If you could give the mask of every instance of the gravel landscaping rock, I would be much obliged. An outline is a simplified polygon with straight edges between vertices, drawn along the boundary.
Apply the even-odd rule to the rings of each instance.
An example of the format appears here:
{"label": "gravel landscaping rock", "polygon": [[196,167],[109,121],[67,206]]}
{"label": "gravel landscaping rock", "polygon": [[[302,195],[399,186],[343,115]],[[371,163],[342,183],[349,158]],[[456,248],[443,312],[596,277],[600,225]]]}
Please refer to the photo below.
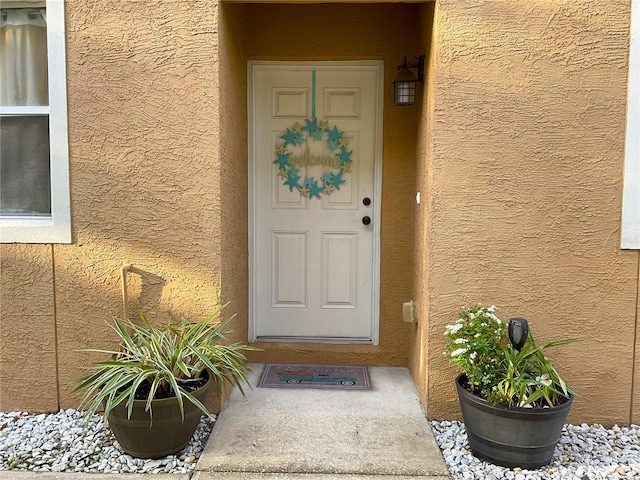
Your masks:
{"label": "gravel landscaping rock", "polygon": [[194,470],[196,462],[205,446],[215,420],[203,416],[192,439],[187,447],[176,455],[171,455],[155,460],[137,459],[123,452],[109,429],[105,427],[100,415],[93,416],[85,427],[83,412],[71,409],[67,409],[54,414],[42,414],[36,415],[25,412],[0,413],[0,470],[26,470],[38,472],[137,473],[188,473]]}
{"label": "gravel landscaping rock", "polygon": [[[25,412],[0,413],[0,470],[22,470],[50,472],[123,473],[191,473],[205,445],[215,420],[203,417],[189,445],[181,453],[154,460],[135,459],[123,452],[109,429],[105,427],[99,415],[92,417],[85,429],[83,412],[71,409],[52,414],[29,414]],[[553,457],[551,464],[538,470],[514,469],[499,467],[478,459],[471,454],[464,425],[460,422],[432,421],[431,425],[453,480],[615,480],[640,478],[640,426],[606,428],[600,425],[566,425]]]}
{"label": "gravel landscaping rock", "polygon": [[565,425],[562,435],[550,464],[538,470],[513,469],[496,466],[478,459],[471,454],[464,425],[460,422],[442,421],[432,421],[431,425],[453,480],[497,480],[501,479],[514,480],[562,479],[567,480],[612,480],[640,478],[640,427],[636,425],[627,428],[617,426],[607,429],[600,425]]}

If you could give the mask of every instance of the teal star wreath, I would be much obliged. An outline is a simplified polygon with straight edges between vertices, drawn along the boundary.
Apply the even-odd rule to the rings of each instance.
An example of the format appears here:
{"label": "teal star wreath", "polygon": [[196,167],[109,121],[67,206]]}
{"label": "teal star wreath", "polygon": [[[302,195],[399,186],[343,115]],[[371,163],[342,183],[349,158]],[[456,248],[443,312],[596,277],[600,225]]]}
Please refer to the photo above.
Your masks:
{"label": "teal star wreath", "polygon": [[[287,128],[285,134],[280,136],[281,140],[276,147],[276,157],[272,164],[278,165],[278,174],[290,191],[297,189],[301,195],[311,199],[316,196],[319,200],[322,194],[329,196],[346,182],[342,175],[351,171],[352,161],[351,156],[353,152],[347,149],[349,140],[344,137],[344,132],[339,130],[334,126],[330,129],[327,121],[319,121],[314,118],[306,118],[304,127],[296,122],[291,128]],[[331,171],[325,173],[318,179],[312,176],[306,176],[302,178],[294,160],[292,147],[301,146],[311,141],[323,141],[331,153],[327,163],[331,167]]]}

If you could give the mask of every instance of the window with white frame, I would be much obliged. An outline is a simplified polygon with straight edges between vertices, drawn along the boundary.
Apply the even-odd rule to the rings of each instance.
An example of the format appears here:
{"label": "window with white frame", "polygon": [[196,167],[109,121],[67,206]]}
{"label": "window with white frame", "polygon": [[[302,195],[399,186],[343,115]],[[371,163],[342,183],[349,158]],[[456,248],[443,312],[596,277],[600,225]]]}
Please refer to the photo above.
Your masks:
{"label": "window with white frame", "polygon": [[0,241],[20,243],[69,243],[71,239],[67,126],[64,8],[64,0],[21,0],[17,1],[3,0],[0,4]]}
{"label": "window with white frame", "polygon": [[627,106],[624,182],[622,220],[621,233],[621,249],[640,249],[640,0],[632,0],[631,36],[630,49]]}

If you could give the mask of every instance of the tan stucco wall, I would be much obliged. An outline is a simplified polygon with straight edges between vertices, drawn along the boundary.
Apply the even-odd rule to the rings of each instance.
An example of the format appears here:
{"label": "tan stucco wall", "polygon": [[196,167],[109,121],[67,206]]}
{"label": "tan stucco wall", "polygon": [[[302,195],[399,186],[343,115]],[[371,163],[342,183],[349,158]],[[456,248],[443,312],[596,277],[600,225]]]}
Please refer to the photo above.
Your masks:
{"label": "tan stucco wall", "polygon": [[[582,335],[588,340],[550,353],[562,374],[579,393],[569,421],[640,424],[640,348],[637,341],[639,254],[619,249],[619,235],[630,2],[549,0],[475,1],[442,0],[431,4],[272,5],[150,1],[144,3],[87,0],[66,3],[73,245],[1,245],[0,250],[0,409],[52,410],[77,404],[68,384],[92,357],[78,350],[114,341],[106,321],[122,312],[119,268],[130,263],[147,272],[141,277],[130,274],[130,311],[142,306],[156,322],[169,310],[200,318],[223,302],[232,301],[227,313],[238,312],[231,341],[246,341],[248,308],[247,233],[246,61],[252,59],[297,60],[383,59],[385,64],[380,346],[261,344],[266,351],[250,355],[251,360],[409,365],[430,418],[459,416],[452,380],[456,372],[443,358],[443,330],[462,306],[478,302],[498,305],[501,318],[528,317],[539,341]],[[392,81],[402,57],[428,53],[428,76],[422,104],[404,109],[392,106]],[[413,297],[418,303],[418,323],[403,324],[400,305]],[[25,372],[39,372],[29,393],[23,390]],[[421,205],[415,205],[415,191],[421,191]]]}
{"label": "tan stucco wall", "polygon": [[[0,245],[0,320],[0,403],[0,411],[29,408],[40,410],[56,410],[58,403],[58,393],[56,371],[55,318],[53,276],[52,249],[50,245]],[[25,372],[37,373],[26,378]],[[44,396],[38,392],[47,392]]]}
{"label": "tan stucco wall", "polygon": [[[0,410],[15,408],[46,410],[78,403],[70,394],[70,381],[81,373],[80,367],[92,358],[79,350],[91,346],[107,346],[114,340],[106,323],[114,315],[122,315],[119,268],[128,262],[147,272],[141,279],[130,273],[131,312],[142,306],[155,321],[164,321],[168,310],[198,318],[212,311],[220,303],[225,287],[222,278],[222,208],[219,130],[217,5],[213,3],[151,1],[146,3],[95,1],[66,2],[68,91],[73,244],[49,246],[2,246],[3,311],[2,387]],[[38,363],[30,371],[41,373],[36,399],[20,394],[23,384],[12,367],[28,365]],[[54,328],[57,332],[60,404],[55,389]],[[19,339],[17,329],[24,330],[28,340]],[[232,304],[227,313],[247,307]]]}
{"label": "tan stucco wall", "polygon": [[248,209],[247,162],[247,97],[246,62],[242,54],[243,30],[237,18],[228,15],[222,3],[219,14],[219,76],[220,126],[221,212],[221,293],[223,302],[230,302],[237,317],[234,323],[234,335],[238,341],[246,342],[248,337],[248,226],[247,213]]}
{"label": "tan stucco wall", "polygon": [[[412,229],[413,177],[415,153],[415,132],[418,107],[399,108],[393,107],[391,82],[397,73],[396,67],[405,55],[412,56],[418,55],[416,5],[280,5],[224,4],[222,8],[226,25],[235,27],[225,32],[236,33],[229,38],[237,55],[241,44],[245,66],[247,60],[343,60],[382,59],[385,63],[384,96],[383,195],[382,199],[380,337],[380,345],[372,346],[258,343],[265,351],[250,355],[254,361],[351,363],[375,365],[406,365],[409,326],[402,321],[401,310],[402,303],[411,299],[412,244]],[[239,91],[239,82],[237,86],[224,91]],[[238,81],[246,82],[239,74]]]}
{"label": "tan stucco wall", "polygon": [[[445,324],[453,322],[460,308],[475,303],[496,304],[501,318],[528,317],[539,343],[560,338],[584,336],[586,341],[548,353],[565,379],[580,393],[568,420],[605,423],[639,421],[637,386],[632,396],[635,326],[637,319],[638,251],[620,251],[619,244],[629,26],[629,2],[532,0],[478,2],[438,1],[435,7],[434,44],[429,83],[433,89],[421,129],[434,143],[421,151],[419,182],[424,200],[415,215],[427,218],[418,236],[417,258],[424,258],[422,286],[418,286],[420,321],[412,344],[411,365],[430,417],[449,417],[459,415],[452,380],[456,372],[443,358]],[[633,419],[629,415],[632,402],[636,407]],[[425,352],[429,368],[424,367]]]}
{"label": "tan stucco wall", "polygon": [[433,27],[438,23],[434,15],[435,3],[429,3],[422,6],[418,12],[421,26],[419,39],[425,53],[425,86],[422,97],[417,136],[416,157],[415,190],[420,193],[420,203],[413,206],[414,240],[413,297],[416,304],[415,321],[411,327],[408,364],[418,391],[421,395],[423,405],[427,405],[429,367],[428,362],[430,358],[429,336],[439,334],[430,330],[429,313],[429,272],[428,251],[431,211],[429,198],[433,153],[433,128],[435,113],[435,64],[437,39],[431,39],[436,33]]}
{"label": "tan stucco wall", "polygon": [[[640,343],[638,340],[640,329],[638,323],[640,320],[640,287],[638,293],[639,298],[637,303],[636,318],[635,346],[634,369],[633,383],[631,392],[632,396],[631,401],[631,410],[630,415],[631,419],[631,423],[640,424]],[[637,279],[640,285],[640,251],[639,253],[638,266],[639,264]]]}
{"label": "tan stucco wall", "polygon": [[[217,3],[147,1],[144,9],[131,2],[86,1],[66,4],[68,91],[73,240],[71,245],[2,246],[2,352],[0,410],[15,408],[44,411],[78,404],[70,392],[70,382],[82,373],[81,366],[96,358],[80,349],[113,344],[115,339],[107,324],[113,315],[122,315],[120,267],[129,263],[146,272],[141,276],[129,273],[130,313],[141,306],[155,322],[163,321],[168,310],[200,318],[223,302],[230,301],[229,313],[238,312],[232,341],[247,340],[247,221],[246,60],[253,58],[316,60],[383,59],[385,63],[385,125],[382,236],[381,346],[262,345],[268,349],[251,360],[316,361],[406,365],[408,326],[401,321],[401,303],[411,297],[411,188],[406,188],[413,172],[416,107],[398,110],[391,107],[391,81],[403,56],[417,54],[415,6],[276,6],[226,5],[219,23]],[[23,366],[43,373],[37,399],[20,393]],[[285,26],[297,40],[296,49],[279,34]]]}

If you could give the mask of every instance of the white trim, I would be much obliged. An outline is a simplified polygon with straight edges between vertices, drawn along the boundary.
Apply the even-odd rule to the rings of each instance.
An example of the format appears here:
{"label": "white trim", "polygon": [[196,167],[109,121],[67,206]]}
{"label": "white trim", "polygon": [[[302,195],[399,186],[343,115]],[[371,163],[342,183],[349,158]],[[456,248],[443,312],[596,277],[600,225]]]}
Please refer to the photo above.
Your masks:
{"label": "white trim", "polygon": [[371,65],[376,65],[378,69],[377,83],[377,114],[375,130],[375,148],[374,199],[373,205],[374,217],[373,228],[374,232],[373,255],[373,271],[372,318],[372,341],[374,345],[379,345],[380,309],[380,288],[381,224],[382,182],[383,142],[383,123],[384,113],[383,109],[384,101],[384,61],[377,61],[367,63]]}
{"label": "white trim", "polygon": [[256,128],[254,110],[253,88],[254,66],[274,65],[291,66],[334,66],[338,67],[347,65],[375,67],[378,71],[377,80],[377,114],[375,132],[375,161],[373,207],[374,218],[373,227],[374,234],[373,245],[373,264],[371,324],[372,339],[354,338],[350,339],[306,338],[295,337],[295,341],[307,342],[372,344],[379,345],[380,289],[380,228],[382,188],[383,111],[384,97],[383,99],[384,61],[319,61],[315,62],[301,61],[249,61],[247,71],[248,99],[248,170],[249,206],[248,218],[249,250],[249,311],[248,338],[249,342],[262,341],[285,341],[284,337],[275,338],[257,337],[257,313],[255,309],[255,293],[257,289],[256,259],[253,253],[255,248],[254,233],[256,229],[255,221],[256,199],[254,194],[256,182],[255,175],[255,156],[253,140]]}
{"label": "white trim", "polygon": [[627,122],[625,152],[624,186],[623,195],[621,235],[621,249],[640,249],[640,0],[632,0],[631,36],[630,45],[627,109]]}
{"label": "white trim", "polygon": [[0,114],[5,115],[16,115],[14,116],[23,115],[49,115],[50,111],[49,106],[0,106]]}
{"label": "white trim", "polygon": [[0,243],[71,243],[71,220],[69,182],[69,164],[67,118],[66,71],[64,0],[46,0],[47,37],[49,84],[49,107],[23,107],[2,109],[2,113],[29,114],[49,114],[50,135],[51,193],[51,217],[8,217],[0,218]]}
{"label": "white trim", "polygon": [[344,344],[357,344],[372,345],[374,344],[371,339],[367,338],[349,337],[350,338],[336,337],[298,337],[276,336],[259,336],[253,341],[283,343],[321,343]]}
{"label": "white trim", "polygon": [[247,136],[248,150],[248,233],[249,237],[248,241],[249,255],[248,253],[249,279],[249,307],[248,336],[249,343],[257,341],[257,316],[255,307],[257,286],[256,261],[255,249],[256,245],[254,231],[255,231],[256,217],[254,213],[256,209],[254,192],[256,183],[255,176],[255,158],[256,154],[253,138],[254,138],[256,129],[254,124],[255,120],[253,90],[253,65],[256,63],[249,60],[247,68],[247,92],[248,114],[248,138]]}

